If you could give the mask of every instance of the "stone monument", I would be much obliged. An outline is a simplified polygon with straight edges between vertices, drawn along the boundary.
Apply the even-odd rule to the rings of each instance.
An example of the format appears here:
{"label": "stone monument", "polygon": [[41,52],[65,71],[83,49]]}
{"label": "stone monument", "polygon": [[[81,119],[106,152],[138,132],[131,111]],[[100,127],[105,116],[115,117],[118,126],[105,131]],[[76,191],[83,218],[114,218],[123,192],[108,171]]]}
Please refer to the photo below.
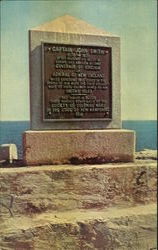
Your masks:
{"label": "stone monument", "polygon": [[83,21],[67,15],[50,22],[29,30],[30,73],[30,96],[31,130],[25,132],[23,136],[24,160],[26,165],[51,164],[80,163],[128,162],[134,160],[135,144],[135,135],[134,131],[126,130],[121,129],[120,79],[120,37],[106,32],[105,30],[98,29]]}
{"label": "stone monument", "polygon": [[[149,152],[138,152],[135,162],[125,163],[134,160],[135,138],[134,131],[121,130],[120,99],[120,38],[104,31],[99,30],[84,22],[69,16],[64,16],[50,23],[45,24],[30,31],[30,79],[31,109],[31,129],[23,134],[24,160],[26,165],[37,165],[37,167],[9,168],[0,168],[1,187],[0,210],[1,225],[0,230],[0,243],[1,249],[48,249],[61,250],[102,249],[106,250],[139,249],[156,249],[156,179],[156,157]],[[103,164],[94,165],[90,163],[105,163],[109,161],[113,164]],[[86,163],[83,165],[75,166],[70,164]],[[56,166],[64,163],[69,165]]]}

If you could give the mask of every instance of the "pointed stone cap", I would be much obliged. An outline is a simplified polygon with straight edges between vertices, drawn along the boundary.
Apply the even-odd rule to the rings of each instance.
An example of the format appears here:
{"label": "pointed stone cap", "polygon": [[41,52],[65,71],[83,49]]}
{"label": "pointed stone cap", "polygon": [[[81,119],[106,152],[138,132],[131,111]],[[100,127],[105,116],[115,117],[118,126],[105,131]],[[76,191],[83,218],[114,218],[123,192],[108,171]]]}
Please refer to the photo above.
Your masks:
{"label": "pointed stone cap", "polygon": [[30,30],[35,31],[52,32],[69,33],[74,34],[93,35],[107,36],[114,37],[118,37],[118,36],[105,31],[106,30],[96,28],[96,27],[91,25],[84,21],[68,15],[66,15],[61,17],[60,17],[50,22],[46,23],[43,24],[32,29]]}

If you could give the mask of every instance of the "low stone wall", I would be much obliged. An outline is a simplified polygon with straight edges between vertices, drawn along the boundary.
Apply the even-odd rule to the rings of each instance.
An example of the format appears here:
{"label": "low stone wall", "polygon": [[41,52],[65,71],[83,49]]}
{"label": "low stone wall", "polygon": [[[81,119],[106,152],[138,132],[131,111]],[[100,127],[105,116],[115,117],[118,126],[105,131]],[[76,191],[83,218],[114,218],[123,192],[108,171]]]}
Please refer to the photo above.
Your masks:
{"label": "low stone wall", "polygon": [[28,167],[10,167],[10,165],[0,168],[0,217],[1,221],[0,234],[0,247],[4,250],[44,250],[48,249],[57,250],[136,250],[156,250],[156,180],[157,182],[156,173],[157,168],[156,156],[156,152],[146,152],[136,153],[136,159],[134,163],[123,163],[92,165],[59,165]]}
{"label": "low stone wall", "polygon": [[79,209],[102,208],[114,206],[129,206],[137,204],[147,204],[147,203],[156,201],[156,163],[142,161],[143,163],[139,161],[135,163],[123,164],[83,165],[77,166],[73,165],[53,166],[29,167],[6,169],[0,169],[0,176],[1,194],[0,199],[4,206],[1,205],[1,214],[8,214],[8,209],[12,201],[12,211],[14,215],[25,214],[39,213],[56,210],[59,211]]}

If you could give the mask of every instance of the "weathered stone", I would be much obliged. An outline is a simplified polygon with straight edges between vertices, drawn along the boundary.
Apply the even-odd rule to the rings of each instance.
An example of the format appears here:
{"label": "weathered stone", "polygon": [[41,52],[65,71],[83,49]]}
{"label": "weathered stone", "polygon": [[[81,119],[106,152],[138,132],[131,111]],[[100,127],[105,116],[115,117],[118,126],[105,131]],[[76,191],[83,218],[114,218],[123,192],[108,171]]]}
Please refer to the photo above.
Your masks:
{"label": "weathered stone", "polygon": [[23,136],[24,136],[23,145],[24,143],[24,160],[26,165],[51,164],[61,164],[70,163],[74,164],[87,163],[91,164],[111,162],[129,162],[134,160],[135,144],[135,136],[133,131],[127,130],[89,130],[71,131],[26,131]]}
{"label": "weathered stone", "polygon": [[135,163],[91,165],[73,165],[43,166],[35,167],[11,168],[0,169],[0,179],[1,191],[0,202],[3,203],[0,207],[1,211],[1,216],[11,217],[11,211],[15,217],[21,214],[28,215],[46,212],[49,211],[63,211],[67,210],[100,208],[99,209],[115,206],[128,207],[138,204],[147,204],[156,201],[156,192],[157,188],[156,184],[157,180],[156,162],[151,162],[143,160],[145,161],[136,161]]}
{"label": "weathered stone", "polygon": [[111,208],[108,210],[95,210],[87,211],[87,210],[56,213],[47,213],[30,217],[24,217],[7,219],[1,221],[0,236],[0,241],[1,249],[5,249],[10,250],[14,249],[19,250],[23,249],[38,250],[44,250],[48,249],[59,250],[95,250],[126,250],[128,249],[133,250],[137,249],[141,250],[150,249],[156,249],[156,207],[153,203],[149,205],[132,207],[123,209],[115,208]]}
{"label": "weathered stone", "polygon": [[14,162],[13,161],[13,160],[17,160],[18,159],[17,148],[15,144],[4,144],[0,145],[0,161],[6,161],[10,163]]}
{"label": "weathered stone", "polygon": [[26,249],[39,250],[51,249],[56,250],[81,250],[85,249],[108,250],[124,250],[129,249],[133,250],[156,249],[156,205],[152,202],[156,201],[156,179],[157,162],[152,159],[143,160],[141,158],[133,163],[89,165],[66,165],[13,168],[0,168],[0,187],[1,191],[0,204],[1,227],[0,228],[0,245],[1,249],[16,250]]}
{"label": "weathered stone", "polygon": [[157,160],[158,158],[157,150],[146,149],[142,150],[144,151],[136,152],[135,156],[136,154],[136,159],[147,160]]}

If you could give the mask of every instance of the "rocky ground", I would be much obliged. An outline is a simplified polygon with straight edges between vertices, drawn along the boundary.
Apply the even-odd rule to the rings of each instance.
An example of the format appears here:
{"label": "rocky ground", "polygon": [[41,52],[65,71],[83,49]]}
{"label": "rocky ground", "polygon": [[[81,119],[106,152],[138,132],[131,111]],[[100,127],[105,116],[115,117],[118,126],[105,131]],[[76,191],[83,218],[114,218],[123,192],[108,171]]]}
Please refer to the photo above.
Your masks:
{"label": "rocky ground", "polygon": [[23,167],[4,165],[0,168],[0,218],[1,222],[0,231],[0,250],[23,250],[27,249],[34,250],[43,250],[47,249],[58,250],[88,250],[92,249],[109,250],[124,250],[128,249],[137,250],[156,250],[156,179],[157,151],[146,150],[136,154],[136,159],[134,163],[125,163],[93,165],[70,165]]}
{"label": "rocky ground", "polygon": [[136,160],[157,160],[158,157],[157,150],[153,150],[145,149],[143,151],[137,152],[135,154]]}

